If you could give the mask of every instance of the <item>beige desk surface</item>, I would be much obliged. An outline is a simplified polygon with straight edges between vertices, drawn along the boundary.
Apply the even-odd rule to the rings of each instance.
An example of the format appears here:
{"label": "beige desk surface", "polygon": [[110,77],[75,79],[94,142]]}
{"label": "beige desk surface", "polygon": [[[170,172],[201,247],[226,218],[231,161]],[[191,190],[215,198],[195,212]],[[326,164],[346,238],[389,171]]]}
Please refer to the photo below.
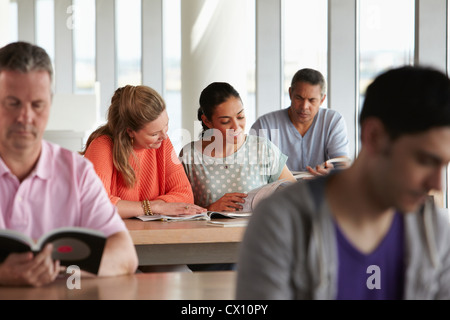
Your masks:
{"label": "beige desk surface", "polygon": [[170,273],[140,273],[128,276],[97,278],[84,278],[80,279],[81,289],[67,289],[67,278],[58,278],[54,283],[40,288],[20,287],[0,287],[0,300],[230,300],[234,299],[234,295],[236,275],[235,271],[222,271],[220,272]]}
{"label": "beige desk surface", "polygon": [[220,227],[207,225],[207,221],[181,221],[175,222],[149,221],[145,222],[137,219],[125,219],[125,223],[129,231],[136,248],[138,255],[140,266],[155,265],[191,264],[208,263],[237,263],[238,249],[245,231],[245,227]]}
{"label": "beige desk surface", "polygon": [[[145,222],[137,219],[124,219],[125,223],[130,233],[135,245],[162,244],[175,244],[198,243],[207,243],[240,242],[246,227],[221,227],[208,225],[206,221],[179,221],[175,222],[153,221],[149,221]],[[234,219],[238,221],[243,219]]]}

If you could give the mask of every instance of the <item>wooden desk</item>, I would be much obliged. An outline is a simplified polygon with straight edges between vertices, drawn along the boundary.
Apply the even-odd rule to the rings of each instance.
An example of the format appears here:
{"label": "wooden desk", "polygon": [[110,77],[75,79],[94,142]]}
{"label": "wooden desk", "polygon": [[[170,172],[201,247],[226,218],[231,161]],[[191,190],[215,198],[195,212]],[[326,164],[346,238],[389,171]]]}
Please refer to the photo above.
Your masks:
{"label": "wooden desk", "polygon": [[230,300],[234,299],[236,275],[235,271],[220,271],[222,272],[168,273],[140,273],[133,275],[116,277],[94,278],[84,278],[80,279],[81,289],[68,289],[65,277],[59,278],[51,284],[40,288],[22,287],[0,287],[0,300]]}
{"label": "wooden desk", "polygon": [[233,263],[237,262],[237,256],[238,248],[244,233],[246,227],[220,227],[207,225],[207,221],[182,221],[174,222],[152,221],[145,222],[137,219],[125,219],[126,225],[130,233],[136,248],[139,259],[139,265],[143,266],[148,265],[166,265],[189,264],[212,263]]}

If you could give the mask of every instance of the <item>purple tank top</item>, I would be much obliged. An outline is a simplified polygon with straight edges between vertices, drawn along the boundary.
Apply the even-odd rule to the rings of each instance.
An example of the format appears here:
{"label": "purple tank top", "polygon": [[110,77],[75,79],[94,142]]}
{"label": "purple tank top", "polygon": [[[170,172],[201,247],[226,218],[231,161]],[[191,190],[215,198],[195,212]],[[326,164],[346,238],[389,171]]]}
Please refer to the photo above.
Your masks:
{"label": "purple tank top", "polygon": [[337,300],[398,300],[403,298],[404,278],[404,226],[402,214],[396,213],[390,228],[388,232],[377,248],[371,254],[363,254],[349,242],[336,223],[335,226],[337,236],[338,256],[338,285]]}

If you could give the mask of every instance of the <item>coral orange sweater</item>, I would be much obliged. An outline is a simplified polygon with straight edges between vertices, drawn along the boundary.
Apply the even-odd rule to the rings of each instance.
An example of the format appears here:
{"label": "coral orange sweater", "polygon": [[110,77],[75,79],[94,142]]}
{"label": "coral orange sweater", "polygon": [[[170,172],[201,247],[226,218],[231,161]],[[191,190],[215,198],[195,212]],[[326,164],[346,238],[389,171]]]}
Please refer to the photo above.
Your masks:
{"label": "coral orange sweater", "polygon": [[135,151],[139,163],[138,168],[134,167],[136,175],[136,185],[132,188],[128,188],[125,183],[120,172],[114,167],[112,151],[113,146],[112,141],[108,136],[101,136],[91,142],[84,156],[92,162],[97,173],[103,183],[112,203],[116,205],[119,200],[137,201],[148,200],[162,200],[166,202],[175,202],[194,203],[192,188],[183,168],[169,139],[164,141],[159,149],[150,149]]}

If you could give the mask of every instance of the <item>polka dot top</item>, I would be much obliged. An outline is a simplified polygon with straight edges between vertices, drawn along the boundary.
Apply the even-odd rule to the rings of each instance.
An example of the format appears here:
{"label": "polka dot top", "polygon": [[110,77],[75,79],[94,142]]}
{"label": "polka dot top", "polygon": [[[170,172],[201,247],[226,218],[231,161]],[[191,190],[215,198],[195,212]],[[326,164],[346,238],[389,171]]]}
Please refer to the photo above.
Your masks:
{"label": "polka dot top", "polygon": [[181,160],[193,190],[195,204],[206,207],[220,199],[224,194],[235,192],[246,193],[251,190],[271,182],[278,180],[287,160],[287,156],[283,154],[272,142],[265,138],[251,135],[247,135],[246,140],[239,150],[232,155],[225,158],[218,158],[207,156],[202,153],[202,140],[192,142],[184,147],[181,153]]}

